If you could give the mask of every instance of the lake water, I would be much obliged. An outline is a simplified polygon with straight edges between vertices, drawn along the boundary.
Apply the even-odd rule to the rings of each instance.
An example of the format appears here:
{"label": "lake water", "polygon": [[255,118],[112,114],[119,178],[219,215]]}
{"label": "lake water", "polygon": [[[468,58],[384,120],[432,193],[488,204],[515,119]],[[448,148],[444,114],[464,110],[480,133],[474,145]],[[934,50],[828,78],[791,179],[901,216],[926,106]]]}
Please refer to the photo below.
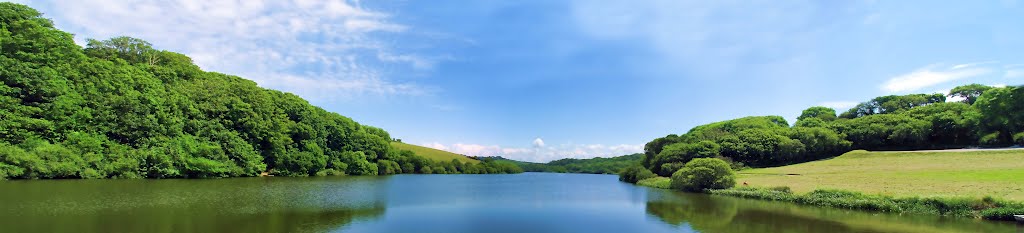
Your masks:
{"label": "lake water", "polygon": [[1024,232],[1024,226],[1012,223],[912,215],[879,214],[678,192],[640,187],[620,182],[612,175],[525,173],[510,175],[401,175],[382,177],[241,178],[206,180],[52,180],[0,181],[0,232],[425,232],[451,233],[468,232],[827,232]]}

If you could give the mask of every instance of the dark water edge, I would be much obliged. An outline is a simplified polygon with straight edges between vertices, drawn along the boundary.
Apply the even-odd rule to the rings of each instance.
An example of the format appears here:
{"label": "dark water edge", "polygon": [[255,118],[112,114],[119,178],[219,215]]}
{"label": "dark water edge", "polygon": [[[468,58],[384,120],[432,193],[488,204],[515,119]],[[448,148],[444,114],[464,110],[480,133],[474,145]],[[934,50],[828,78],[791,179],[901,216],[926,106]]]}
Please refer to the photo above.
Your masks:
{"label": "dark water edge", "polygon": [[309,177],[303,178],[273,177],[202,180],[24,180],[0,182],[0,231],[5,232],[830,232],[1024,232],[1024,224],[931,216],[887,214],[804,206],[786,203],[687,193],[641,187],[619,182],[614,175],[526,173],[510,175],[401,175],[382,177]]}

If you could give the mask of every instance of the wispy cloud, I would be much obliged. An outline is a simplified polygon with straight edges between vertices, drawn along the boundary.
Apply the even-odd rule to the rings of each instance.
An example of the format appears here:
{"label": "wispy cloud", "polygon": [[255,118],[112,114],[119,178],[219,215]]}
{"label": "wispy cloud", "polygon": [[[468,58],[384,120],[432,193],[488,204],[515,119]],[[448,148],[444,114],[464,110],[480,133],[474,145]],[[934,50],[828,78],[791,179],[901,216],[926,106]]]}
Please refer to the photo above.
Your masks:
{"label": "wispy cloud", "polygon": [[891,93],[915,91],[928,87],[953,81],[975,77],[992,73],[992,69],[977,66],[984,63],[967,63],[949,66],[938,64],[932,64],[909,73],[893,77],[884,83],[881,87],[883,90]]}
{"label": "wispy cloud", "polygon": [[[663,67],[684,68],[688,73],[699,72],[699,77],[722,76],[755,68],[773,71],[787,65],[801,64],[814,55],[815,41],[823,41],[832,23],[807,23],[822,21],[821,15],[833,15],[837,19],[841,15],[868,15],[855,3],[825,4],[797,1],[648,1],[604,1],[578,0],[572,2],[570,8],[573,19],[579,29],[587,35],[600,39],[630,41],[650,47],[652,53],[664,57],[660,60],[671,64]],[[785,69],[791,78],[794,69]]]}
{"label": "wispy cloud", "polygon": [[413,83],[383,77],[374,65],[391,63],[406,64],[416,69],[433,66],[433,61],[414,54],[405,54],[376,39],[380,35],[404,33],[409,27],[392,22],[390,15],[361,7],[358,3],[339,0],[312,1],[308,0],[277,1],[265,0],[225,1],[188,0],[174,1],[150,1],[134,0],[120,1],[98,0],[76,1],[41,1],[28,3],[35,7],[42,6],[47,17],[52,17],[59,27],[76,34],[76,40],[82,42],[86,38],[104,39],[124,35],[140,38],[151,42],[158,48],[181,52],[193,58],[197,64],[205,69],[237,75],[254,80],[262,86],[295,93],[306,98],[321,99],[341,99],[347,96],[366,94],[393,95],[420,95],[430,93],[433,89]]}
{"label": "wispy cloud", "polygon": [[592,144],[575,144],[571,143],[556,145],[545,145],[542,139],[537,138],[531,142],[531,147],[506,147],[495,145],[487,145],[460,143],[446,145],[441,143],[422,143],[418,145],[432,148],[450,151],[455,153],[473,156],[500,156],[511,159],[533,162],[545,162],[565,158],[578,158],[611,157],[642,152],[644,145],[632,145],[626,144],[614,145]]}

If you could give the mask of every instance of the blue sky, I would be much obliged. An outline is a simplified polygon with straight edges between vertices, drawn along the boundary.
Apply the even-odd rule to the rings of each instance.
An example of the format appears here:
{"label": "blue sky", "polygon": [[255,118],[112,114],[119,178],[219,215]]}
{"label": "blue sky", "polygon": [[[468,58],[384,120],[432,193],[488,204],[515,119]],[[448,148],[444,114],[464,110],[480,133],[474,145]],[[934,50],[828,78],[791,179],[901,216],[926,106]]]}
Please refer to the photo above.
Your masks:
{"label": "blue sky", "polygon": [[40,10],[61,29],[76,34],[76,41],[125,35],[146,39],[159,48],[186,53],[204,69],[243,76],[265,87],[295,93],[324,108],[385,129],[407,142],[473,155],[497,155],[530,161],[622,155],[642,151],[642,145],[651,139],[673,133],[682,133],[699,124],[752,115],[780,115],[792,120],[807,106],[826,105],[842,111],[854,104],[880,95],[941,92],[961,84],[1018,85],[1024,82],[1024,39],[1024,2],[1010,1],[571,1],[544,0],[508,1],[255,1],[113,1],[85,0],[81,1],[20,1]]}

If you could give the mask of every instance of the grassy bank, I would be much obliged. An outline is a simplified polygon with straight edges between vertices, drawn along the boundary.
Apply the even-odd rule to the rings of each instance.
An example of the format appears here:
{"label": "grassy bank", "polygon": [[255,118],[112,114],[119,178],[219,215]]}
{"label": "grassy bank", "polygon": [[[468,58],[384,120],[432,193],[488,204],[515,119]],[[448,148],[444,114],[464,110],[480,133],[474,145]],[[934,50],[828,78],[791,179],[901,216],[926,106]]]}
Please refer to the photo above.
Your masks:
{"label": "grassy bank", "polygon": [[664,177],[652,177],[654,178],[650,178],[638,181],[636,184],[638,185],[656,188],[667,189],[671,188],[670,187],[670,178]]}
{"label": "grassy bank", "polygon": [[421,146],[392,141],[390,144],[394,147],[401,150],[408,150],[413,151],[416,155],[420,156],[439,162],[447,162],[456,159],[463,163],[479,163],[479,161],[468,157],[464,155],[454,153],[442,150],[435,149]]}
{"label": "grassy bank", "polygon": [[[881,152],[853,151],[832,159],[778,167],[737,171],[740,187],[722,190],[711,190],[710,194],[767,200],[791,202],[799,204],[869,211],[905,214],[923,214],[996,220],[1013,220],[1013,214],[1024,214],[1024,167],[1024,150],[1013,150],[967,151]],[[638,181],[638,185],[659,188],[669,188],[670,178],[656,177]]]}
{"label": "grassy bank", "polygon": [[859,210],[907,214],[927,214],[958,217],[980,218],[992,220],[1013,220],[1013,214],[1024,214],[1024,203],[1001,200],[988,197],[982,198],[956,198],[934,197],[927,198],[907,197],[895,197],[883,195],[873,195],[850,191],[834,190],[816,190],[803,194],[795,194],[787,187],[763,188],[742,187],[731,189],[710,191],[712,194],[756,199],[791,202],[800,204]]}
{"label": "grassy bank", "polygon": [[977,197],[991,196],[1014,201],[1024,201],[1024,150],[1001,150],[1003,151],[905,152],[878,152],[854,151],[835,158],[780,167],[744,170],[737,172],[738,183],[746,183],[754,187],[788,186],[796,193],[805,193],[821,189],[849,190],[864,193],[900,197]]}

